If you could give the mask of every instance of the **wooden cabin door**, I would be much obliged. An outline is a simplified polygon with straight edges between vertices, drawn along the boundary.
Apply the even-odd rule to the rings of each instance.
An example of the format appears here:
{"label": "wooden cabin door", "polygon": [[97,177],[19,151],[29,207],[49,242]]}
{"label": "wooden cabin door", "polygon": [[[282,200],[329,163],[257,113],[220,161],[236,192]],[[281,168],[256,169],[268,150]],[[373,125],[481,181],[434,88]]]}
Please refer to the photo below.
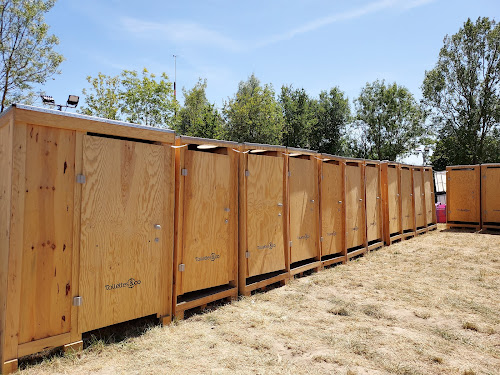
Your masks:
{"label": "wooden cabin door", "polygon": [[403,231],[414,230],[414,222],[415,218],[413,204],[413,189],[411,171],[409,168],[401,168],[401,184],[402,206],[402,221]]}
{"label": "wooden cabin door", "polygon": [[424,192],[425,202],[426,218],[427,224],[431,224],[435,222],[434,215],[435,207],[433,189],[434,191],[433,182],[433,171],[429,169],[430,170],[424,170]]}
{"label": "wooden cabin door", "polygon": [[365,219],[364,215],[365,207],[361,164],[355,164],[353,165],[347,164],[345,169],[346,181],[346,236],[347,248],[357,247],[364,245]]}
{"label": "wooden cabin door", "polygon": [[343,214],[344,200],[343,195],[344,183],[342,171],[342,165],[339,163],[335,164],[332,162],[322,162],[321,198],[322,235],[323,239],[321,243],[322,249],[322,256],[340,253],[343,251],[343,240],[344,236],[343,229]]}
{"label": "wooden cabin door", "polygon": [[247,190],[247,243],[249,255],[247,259],[248,269],[247,277],[268,273],[285,269],[284,228],[284,222],[286,218],[283,186],[284,170],[284,159],[280,157],[248,154],[248,169],[249,173],[246,178]]}
{"label": "wooden cabin door", "polygon": [[425,214],[425,207],[424,192],[422,188],[423,184],[422,171],[421,169],[414,169],[413,172],[414,196],[415,204],[415,216],[416,224],[415,224],[417,228],[421,228],[426,225]]}
{"label": "wooden cabin door", "polygon": [[400,177],[397,168],[389,165],[387,169],[388,176],[387,180],[388,188],[388,210],[389,230],[390,234],[397,233],[401,231],[401,222],[400,199]]}
{"label": "wooden cabin door", "polygon": [[291,255],[291,263],[313,258],[318,257],[319,251],[317,239],[318,237],[319,215],[318,188],[316,160],[312,157],[305,159],[294,157],[290,157],[289,162],[290,176],[289,180],[290,208],[290,238],[292,242]]}
{"label": "wooden cabin door", "polygon": [[180,208],[183,209],[183,244],[180,256],[184,269],[177,273],[178,279],[176,287],[178,296],[193,291],[227,284],[232,280],[235,251],[231,231],[237,224],[230,225],[231,211],[238,208],[231,205],[231,162],[228,155],[206,152],[187,150],[185,154],[184,165],[187,175],[182,177],[184,181],[184,198]]}
{"label": "wooden cabin door", "polygon": [[366,183],[366,205],[367,227],[367,240],[368,242],[382,238],[381,211],[381,205],[380,172],[379,165],[367,165],[365,169]]}
{"label": "wooden cabin door", "polygon": [[82,186],[80,261],[79,287],[82,304],[79,308],[79,331],[83,332],[156,313],[160,311],[160,269],[162,248],[169,245],[163,243],[164,228],[172,223],[162,222],[166,187],[165,178],[165,151],[164,146],[85,135],[83,142],[83,173],[85,180]]}

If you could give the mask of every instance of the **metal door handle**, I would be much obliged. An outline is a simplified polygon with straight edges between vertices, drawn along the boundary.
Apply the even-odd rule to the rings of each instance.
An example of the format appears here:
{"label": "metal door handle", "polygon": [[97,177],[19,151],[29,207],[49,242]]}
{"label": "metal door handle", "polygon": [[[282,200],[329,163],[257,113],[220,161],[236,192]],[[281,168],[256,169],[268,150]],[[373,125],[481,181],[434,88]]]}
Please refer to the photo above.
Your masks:
{"label": "metal door handle", "polygon": [[155,224],[154,227],[156,229],[161,229],[161,225],[159,224]]}

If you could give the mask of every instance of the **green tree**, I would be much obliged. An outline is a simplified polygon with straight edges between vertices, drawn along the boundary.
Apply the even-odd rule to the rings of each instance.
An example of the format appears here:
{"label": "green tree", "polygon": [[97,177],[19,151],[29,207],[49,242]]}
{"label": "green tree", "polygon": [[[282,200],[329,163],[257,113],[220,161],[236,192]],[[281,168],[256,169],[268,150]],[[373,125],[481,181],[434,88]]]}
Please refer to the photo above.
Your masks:
{"label": "green tree", "polygon": [[137,71],[130,71],[126,70],[122,72],[121,77],[122,92],[121,93],[121,110],[126,121],[142,124],[147,126],[160,127],[173,127],[175,120],[175,114],[177,110],[177,103],[174,98],[173,86],[166,73],[162,73],[158,82],[155,76],[144,67],[141,78]]}
{"label": "green tree", "polygon": [[0,83],[2,92],[1,111],[8,105],[15,101],[29,101],[33,96],[33,85],[45,83],[47,79],[55,74],[59,73],[58,68],[63,60],[63,56],[57,53],[53,49],[59,42],[57,37],[49,34],[49,27],[44,21],[44,15],[54,6],[55,0],[3,0],[0,4],[0,52],[2,63],[0,74]]}
{"label": "green tree", "polygon": [[175,129],[178,133],[191,136],[217,139],[221,137],[222,127],[222,116],[214,104],[209,103],[206,97],[206,90],[207,84],[206,80],[199,79],[196,85],[190,90],[183,89],[184,99],[184,106],[180,109],[178,122]]}
{"label": "green tree", "polygon": [[345,129],[350,117],[350,109],[348,99],[338,87],[334,87],[327,91],[322,91],[315,107],[316,123],[311,129],[310,136],[310,142],[311,148],[323,153],[336,154],[342,154],[342,149]]}
{"label": "green tree", "polygon": [[226,121],[225,126],[225,136],[232,141],[241,142],[248,142],[274,144],[280,144],[282,136],[283,120],[283,116],[279,104],[275,98],[275,93],[272,85],[267,85],[261,86],[260,82],[253,73],[246,82],[240,82],[237,93],[224,104],[223,112]]}
{"label": "green tree", "polygon": [[393,160],[410,153],[420,144],[424,141],[427,133],[425,125],[425,113],[408,89],[395,83],[386,85],[385,81],[376,80],[375,82],[366,84],[359,97],[355,100],[356,120],[362,122],[362,126],[358,129],[352,129],[351,137],[365,137],[362,142],[351,140],[351,144],[362,146],[364,157],[382,160]]}
{"label": "green tree", "polygon": [[500,161],[500,152],[491,147],[499,144],[500,102],[500,25],[493,20],[479,17],[475,23],[468,19],[455,35],[444,37],[444,46],[441,48],[436,66],[430,71],[426,72],[422,88],[423,92],[424,102],[432,111],[439,135],[435,152],[430,161],[441,168],[447,164],[475,164],[490,161]]}
{"label": "green tree", "polygon": [[80,108],[77,112],[90,116],[94,116],[116,120],[120,120],[121,90],[121,81],[119,76],[109,76],[99,73],[97,77],[88,76],[87,80],[91,85],[90,89],[82,89],[83,92],[85,105]]}
{"label": "green tree", "polygon": [[289,86],[283,85],[280,92],[279,101],[283,113],[284,125],[282,140],[283,144],[290,147],[309,148],[311,143],[309,137],[312,128],[316,125],[317,121],[315,110],[316,102],[308,96],[307,92],[303,88],[299,89],[294,89],[290,84]]}

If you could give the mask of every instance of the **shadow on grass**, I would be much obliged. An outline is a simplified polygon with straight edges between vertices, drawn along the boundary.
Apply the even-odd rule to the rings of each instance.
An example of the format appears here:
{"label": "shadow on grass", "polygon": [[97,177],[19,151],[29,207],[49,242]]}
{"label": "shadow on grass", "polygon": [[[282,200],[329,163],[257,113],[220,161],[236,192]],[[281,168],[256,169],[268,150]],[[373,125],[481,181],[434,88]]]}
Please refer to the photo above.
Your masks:
{"label": "shadow on grass", "polygon": [[[152,327],[160,325],[159,321],[154,314],[149,316],[129,321],[87,332],[82,335],[83,345],[84,350],[94,347],[101,347],[108,345],[125,341],[128,339],[138,337],[144,334]],[[49,362],[53,359],[59,357],[63,357],[65,354],[62,347],[47,350],[21,358],[19,361],[19,369],[23,370],[38,364],[45,362]],[[67,355],[80,355],[77,351]]]}

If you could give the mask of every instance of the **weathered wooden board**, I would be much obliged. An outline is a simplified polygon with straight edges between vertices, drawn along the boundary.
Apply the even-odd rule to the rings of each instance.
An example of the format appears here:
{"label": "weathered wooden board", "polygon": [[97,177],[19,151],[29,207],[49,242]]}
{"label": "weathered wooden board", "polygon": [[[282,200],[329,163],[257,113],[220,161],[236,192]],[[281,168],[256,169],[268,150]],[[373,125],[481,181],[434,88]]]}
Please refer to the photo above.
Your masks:
{"label": "weathered wooden board", "polygon": [[229,157],[221,154],[188,150],[185,154],[184,167],[187,171],[187,176],[183,176],[184,182],[184,200],[179,203],[183,212],[183,228],[182,232],[183,244],[180,256],[181,262],[185,266],[184,271],[177,273],[178,279],[176,287],[178,295],[194,291],[226,284],[234,278],[233,264],[236,251],[232,239],[231,212],[237,209],[235,202],[231,201],[231,180],[237,177],[231,175],[233,171]]}
{"label": "weathered wooden board", "polygon": [[27,129],[26,143],[27,147],[26,164],[24,218],[24,231],[20,320],[19,344],[37,340],[69,332],[70,326],[71,294],[71,266],[73,242],[73,203],[75,176],[74,169],[75,135],[73,131],[29,125]]}
{"label": "weathered wooden board", "polygon": [[160,285],[162,269],[162,252],[171,249],[172,238],[166,238],[164,227],[173,224],[164,222],[165,190],[168,185],[165,180],[164,146],[90,136],[85,136],[83,148],[83,168],[86,181],[82,188],[82,208],[80,258],[80,293],[84,301],[79,312],[79,330],[82,332],[161,312],[161,295],[168,286]]}
{"label": "weathered wooden board", "polygon": [[481,166],[481,185],[482,193],[481,197],[482,203],[482,220],[483,224],[491,224],[500,225],[500,195],[497,190],[500,186],[500,164],[487,164]]}
{"label": "weathered wooden board", "polygon": [[285,207],[285,196],[283,183],[284,171],[284,158],[280,156],[269,156],[249,153],[248,160],[246,182],[246,218],[247,250],[250,255],[246,258],[247,266],[247,277],[254,276],[285,269],[285,232],[284,234],[286,216]]}
{"label": "weathered wooden board", "polygon": [[0,370],[6,359],[4,354],[6,315],[7,287],[7,283],[9,251],[10,223],[11,202],[12,160],[13,124],[11,117],[2,119],[7,124],[1,124],[0,131],[0,226]]}
{"label": "weathered wooden board", "polygon": [[316,159],[310,155],[306,155],[299,157],[289,157],[289,169],[291,174],[289,180],[289,193],[290,239],[292,243],[290,261],[292,263],[314,258],[319,260],[320,254],[318,241],[319,237],[319,202],[318,175]]}
{"label": "weathered wooden board", "polygon": [[424,170],[424,184],[425,204],[427,226],[428,225],[437,223],[436,217],[435,198],[434,187],[433,172],[432,168],[426,167]]}
{"label": "weathered wooden board", "polygon": [[364,245],[365,239],[365,208],[364,195],[363,172],[363,167],[362,162],[347,162],[345,169],[345,176],[346,180],[345,184],[346,204],[346,245],[348,249]]}
{"label": "weathered wooden board", "polygon": [[412,167],[413,181],[413,192],[414,196],[415,216],[416,223],[415,221],[416,228],[421,228],[426,226],[425,209],[425,198],[423,180],[423,172],[422,168],[418,168]]}
{"label": "weathered wooden board", "polygon": [[366,196],[367,243],[377,240],[382,240],[383,233],[382,232],[382,221],[381,188],[380,163],[367,162],[365,166]]}
{"label": "weathered wooden board", "polygon": [[455,222],[474,223],[479,224],[481,219],[480,210],[480,166],[453,166],[446,168],[447,172],[447,221]]}
{"label": "weathered wooden board", "polygon": [[341,162],[334,160],[323,161],[321,165],[322,169],[321,188],[321,212],[322,228],[321,235],[323,239],[321,243],[322,249],[321,256],[326,256],[343,252],[344,244],[344,189],[343,166]]}
{"label": "weathered wooden board", "polygon": [[402,227],[403,231],[414,231],[415,223],[415,216],[413,200],[413,187],[412,176],[410,167],[406,166],[401,166],[401,193],[402,215]]}

